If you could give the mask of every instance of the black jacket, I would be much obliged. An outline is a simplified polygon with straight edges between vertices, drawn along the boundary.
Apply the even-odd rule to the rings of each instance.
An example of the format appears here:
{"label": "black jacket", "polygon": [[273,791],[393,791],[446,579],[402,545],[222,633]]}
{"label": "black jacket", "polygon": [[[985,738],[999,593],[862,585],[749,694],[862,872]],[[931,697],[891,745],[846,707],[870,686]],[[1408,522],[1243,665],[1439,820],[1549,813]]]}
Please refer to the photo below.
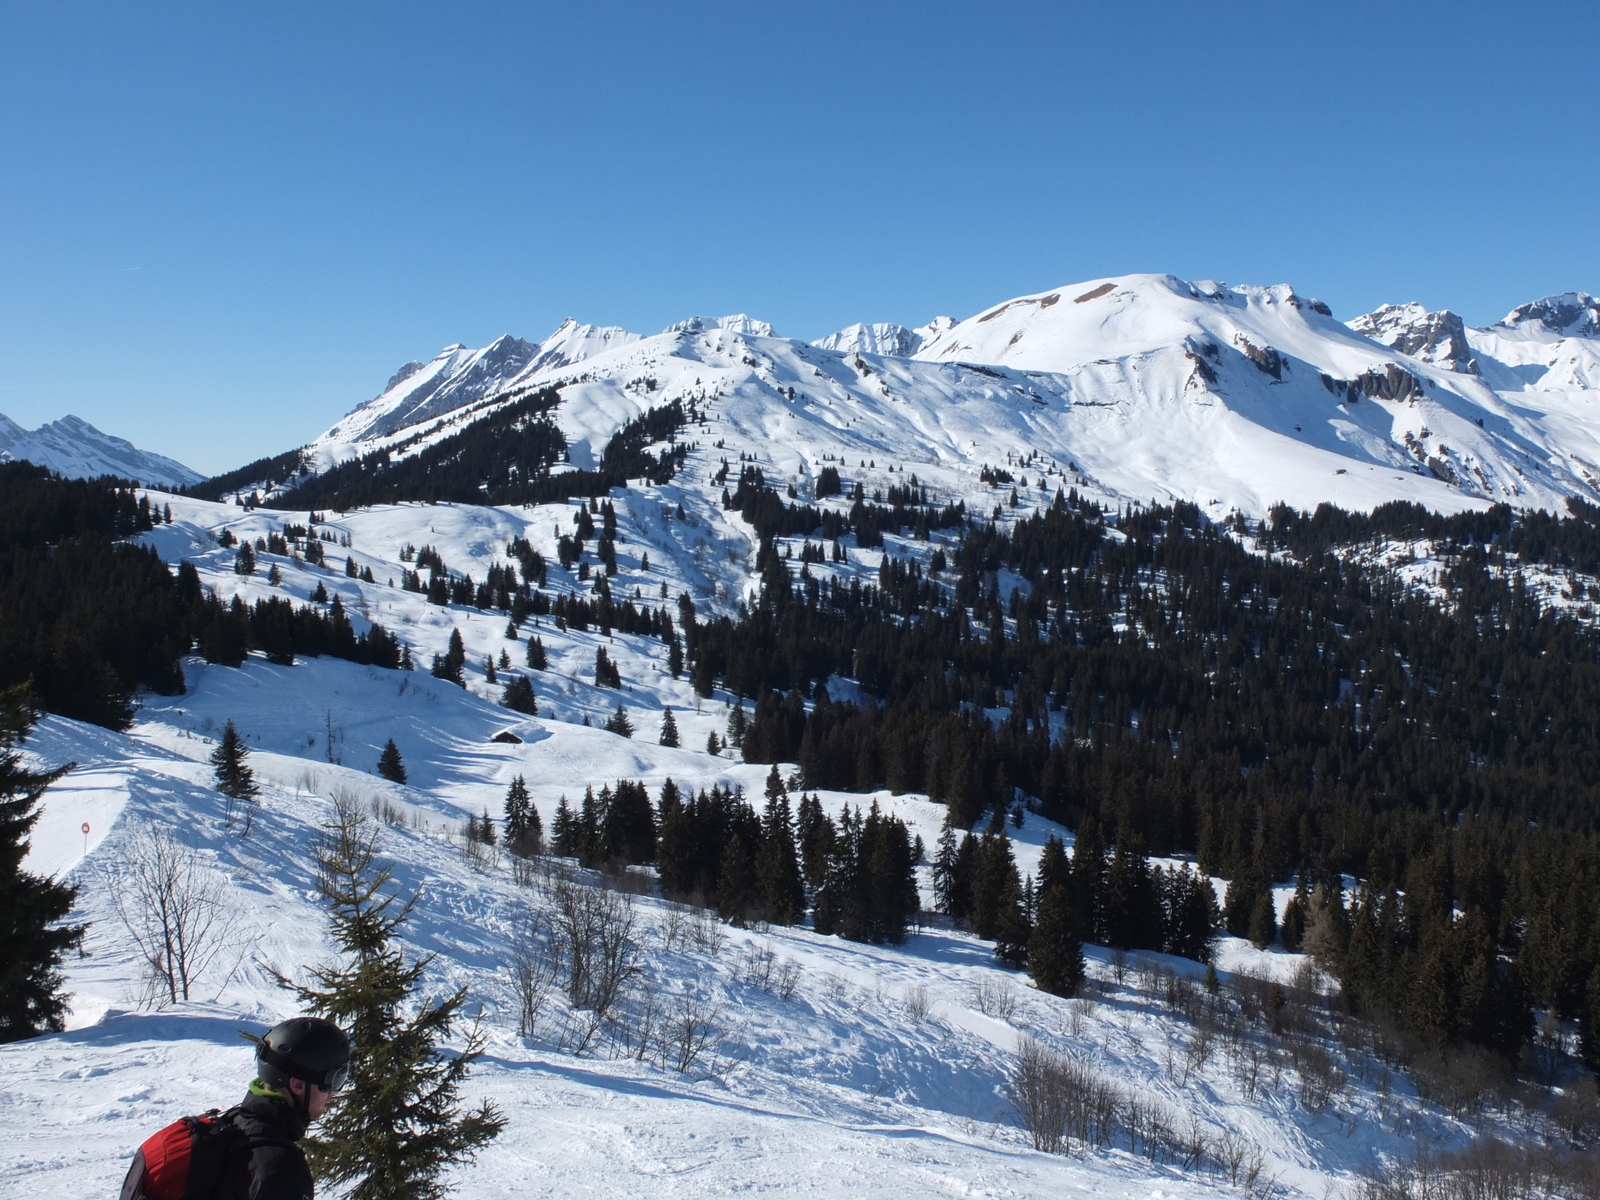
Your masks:
{"label": "black jacket", "polygon": [[[193,1141],[186,1194],[205,1194],[209,1200],[314,1200],[314,1183],[304,1155],[297,1143],[306,1133],[306,1119],[286,1100],[252,1090],[239,1106],[223,1116],[232,1117],[233,1130],[212,1123],[204,1127],[218,1132],[205,1134]],[[121,1192],[121,1200],[145,1200],[148,1180],[143,1146],[132,1162]],[[196,1138],[193,1125],[173,1124],[151,1140],[163,1142],[162,1161],[169,1161],[165,1148],[169,1135]],[[161,1186],[169,1186],[174,1182],[168,1177]],[[214,1181],[208,1189],[206,1180]]]}
{"label": "black jacket", "polygon": [[250,1139],[251,1145],[247,1152],[232,1155],[225,1167],[215,1194],[216,1200],[313,1200],[314,1183],[303,1152],[296,1143],[306,1133],[306,1121],[287,1101],[252,1093],[240,1105],[234,1124]]}

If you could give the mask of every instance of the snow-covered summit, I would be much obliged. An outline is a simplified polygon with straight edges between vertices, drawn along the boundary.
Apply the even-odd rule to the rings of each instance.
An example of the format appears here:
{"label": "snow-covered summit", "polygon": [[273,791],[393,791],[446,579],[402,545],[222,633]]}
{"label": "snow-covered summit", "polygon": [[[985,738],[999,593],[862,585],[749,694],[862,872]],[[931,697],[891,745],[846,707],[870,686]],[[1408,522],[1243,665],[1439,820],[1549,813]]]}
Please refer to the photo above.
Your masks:
{"label": "snow-covered summit", "polygon": [[777,337],[773,327],[768,323],[741,313],[720,317],[695,316],[669,325],[663,333],[695,333],[718,329],[759,337]]}
{"label": "snow-covered summit", "polygon": [[856,323],[811,343],[822,349],[841,352],[857,352],[909,358],[919,350],[924,340],[922,335],[902,325],[891,323],[878,323],[870,324]]}
{"label": "snow-covered summit", "polygon": [[530,363],[540,346],[506,334],[481,350],[471,350],[457,343],[446,347],[427,365],[411,363],[398,370],[382,393],[350,412],[322,436],[329,441],[371,440],[432,419],[498,392]]}
{"label": "snow-covered summit", "polygon": [[1565,337],[1594,337],[1600,334],[1600,302],[1587,293],[1580,291],[1545,297],[1515,309],[1496,326],[1519,330],[1535,325],[1547,333]]}
{"label": "snow-covered summit", "polygon": [[127,440],[104,433],[83,419],[70,414],[30,432],[0,413],[0,461],[26,460],[73,478],[91,478],[107,474],[156,486],[172,487],[197,484],[206,477],[168,457],[139,449]]}
{"label": "snow-covered summit", "polygon": [[1412,302],[1402,305],[1384,305],[1347,323],[1353,330],[1412,357],[1448,370],[1471,374],[1479,373],[1467,339],[1464,323],[1458,315],[1448,310],[1431,311],[1418,303]]}

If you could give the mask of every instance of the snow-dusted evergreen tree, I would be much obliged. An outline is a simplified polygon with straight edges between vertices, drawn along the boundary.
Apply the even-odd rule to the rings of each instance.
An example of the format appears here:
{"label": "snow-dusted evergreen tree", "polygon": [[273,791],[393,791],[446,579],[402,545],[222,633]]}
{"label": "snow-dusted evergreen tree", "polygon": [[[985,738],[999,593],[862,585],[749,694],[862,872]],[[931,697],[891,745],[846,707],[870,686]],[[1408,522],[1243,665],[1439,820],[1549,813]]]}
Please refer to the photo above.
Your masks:
{"label": "snow-dusted evergreen tree", "polygon": [[614,713],[607,720],[604,725],[605,730],[622,736],[632,738],[634,728],[624,706],[619,703]]}
{"label": "snow-dusted evergreen tree", "polygon": [[438,1047],[452,1035],[468,995],[464,985],[438,1002],[418,999],[429,958],[408,961],[399,946],[399,932],[414,910],[416,898],[402,902],[390,888],[392,868],[375,860],[377,826],[347,804],[329,827],[317,853],[321,893],[328,904],[332,933],[345,959],[340,965],[311,969],[311,983],[296,985],[284,978],[309,1013],[332,1020],[350,1035],[353,1047],[350,1084],[323,1119],[317,1136],[303,1143],[317,1178],[342,1187],[349,1200],[436,1200],[449,1190],[439,1176],[450,1166],[467,1162],[503,1129],[505,1121],[491,1099],[472,1110],[463,1110],[458,1091],[485,1044],[476,1025],[466,1036],[462,1053],[451,1058]]}
{"label": "snow-dusted evergreen tree", "polygon": [[40,814],[39,800],[47,787],[71,769],[72,764],[41,773],[24,770],[17,749],[36,719],[22,686],[0,691],[0,1042],[9,1042],[60,1028],[67,1009],[59,968],[64,952],[81,942],[85,927],[58,924],[72,910],[78,888],[22,870],[29,850],[29,835]]}
{"label": "snow-dusted evergreen tree", "polygon": [[665,709],[659,739],[659,744],[665,747],[677,748],[680,744],[679,732],[671,707],[667,705]]}
{"label": "snow-dusted evergreen tree", "polygon": [[259,789],[255,782],[253,770],[245,763],[249,751],[238,733],[235,723],[230,719],[226,724],[220,741],[210,757],[217,789],[231,800],[227,810],[227,821],[230,829],[238,810],[242,808],[244,824],[243,833],[247,837],[251,830]]}
{"label": "snow-dusted evergreen tree", "polygon": [[763,907],[768,920],[776,924],[792,925],[799,922],[805,910],[805,892],[796,851],[787,791],[780,776],[778,766],[773,764],[766,783],[766,802],[762,818],[760,841],[757,853],[756,873]]}
{"label": "snow-dusted evergreen tree", "polygon": [[407,780],[407,774],[398,747],[391,737],[386,743],[377,764],[377,773],[382,777],[396,783],[405,784]]}
{"label": "snow-dusted evergreen tree", "polygon": [[538,715],[536,697],[530,680],[521,675],[512,675],[505,686],[502,703],[505,707],[530,716]]}

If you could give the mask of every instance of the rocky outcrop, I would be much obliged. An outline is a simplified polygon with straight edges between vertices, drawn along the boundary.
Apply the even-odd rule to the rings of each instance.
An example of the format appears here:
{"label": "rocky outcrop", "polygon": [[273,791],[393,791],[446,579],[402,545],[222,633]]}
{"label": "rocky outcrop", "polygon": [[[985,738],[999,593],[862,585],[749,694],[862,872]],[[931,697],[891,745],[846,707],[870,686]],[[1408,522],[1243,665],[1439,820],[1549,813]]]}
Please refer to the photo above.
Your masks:
{"label": "rocky outcrop", "polygon": [[1384,345],[1427,363],[1460,373],[1479,374],[1479,369],[1467,340],[1464,323],[1458,315],[1448,310],[1430,311],[1415,302],[1403,305],[1386,305],[1349,322],[1350,328]]}

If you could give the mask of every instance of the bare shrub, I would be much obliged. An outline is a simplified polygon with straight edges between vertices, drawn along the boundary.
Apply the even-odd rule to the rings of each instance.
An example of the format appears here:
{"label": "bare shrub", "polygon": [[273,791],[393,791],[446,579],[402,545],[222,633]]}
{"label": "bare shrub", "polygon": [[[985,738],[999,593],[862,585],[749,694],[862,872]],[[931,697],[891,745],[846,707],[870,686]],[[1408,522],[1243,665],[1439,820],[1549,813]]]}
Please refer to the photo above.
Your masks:
{"label": "bare shrub", "polygon": [[1035,1149],[1050,1153],[1061,1152],[1065,1142],[1071,1102],[1069,1068],[1066,1058],[1026,1035],[1020,1040],[1015,1064],[1008,1083],[1008,1096],[1024,1127],[1030,1134]]}
{"label": "bare shrub", "polygon": [[511,971],[514,990],[519,1003],[518,1036],[529,1037],[534,1035],[539,1016],[559,973],[559,967],[551,951],[548,915],[539,907],[530,906],[514,922],[511,935]]}
{"label": "bare shrub", "polygon": [[117,912],[137,946],[146,966],[148,991],[144,1000],[160,1005],[191,1000],[192,989],[209,968],[236,947],[236,917],[226,906],[224,881],[200,853],[165,827],[149,827],[129,840],[123,865],[117,870],[112,891]]}
{"label": "bare shrub", "polygon": [[711,910],[703,907],[692,908],[692,917],[689,923],[689,936],[695,950],[714,957],[719,955],[726,939],[726,930]]}
{"label": "bare shrub", "polygon": [[920,1022],[925,1020],[930,1016],[932,1005],[927,989],[921,983],[907,987],[903,995],[903,1002],[907,1016],[912,1020]]}
{"label": "bare shrub", "polygon": [[664,1062],[680,1073],[688,1074],[717,1039],[721,1010],[719,1005],[702,1003],[690,995],[679,995],[676,1003],[664,1019],[661,1028],[662,1056]]}
{"label": "bare shrub", "polygon": [[1550,1197],[1592,1197],[1600,1194],[1600,1158],[1593,1149],[1581,1152],[1563,1152],[1535,1144],[1511,1145],[1489,1137],[1451,1154],[1421,1153],[1411,1164],[1367,1178],[1358,1193],[1360,1200],[1546,1200]]}
{"label": "bare shrub", "polygon": [[1008,981],[983,976],[974,983],[974,1001],[979,1010],[986,1015],[1008,1022],[1015,1012],[1018,998],[1015,987]]}
{"label": "bare shrub", "polygon": [[373,818],[388,826],[402,827],[406,824],[408,815],[405,808],[388,797],[381,795],[374,795],[370,801],[370,810]]}
{"label": "bare shrub", "polygon": [[1343,1091],[1347,1081],[1345,1074],[1335,1065],[1330,1055],[1318,1045],[1309,1042],[1295,1045],[1293,1050],[1295,1065],[1300,1077],[1300,1097],[1302,1104],[1312,1112],[1320,1112]]}
{"label": "bare shrub", "polygon": [[775,950],[769,945],[759,947],[752,945],[747,948],[745,958],[741,964],[739,976],[743,982],[784,999],[792,998],[801,976],[801,966],[789,958],[779,958]]}
{"label": "bare shrub", "polygon": [[563,1037],[563,1044],[579,1055],[594,1044],[625,986],[641,972],[642,953],[636,904],[632,894],[588,886],[570,874],[555,878],[550,888],[551,949],[565,980],[564,986],[574,1017]]}

